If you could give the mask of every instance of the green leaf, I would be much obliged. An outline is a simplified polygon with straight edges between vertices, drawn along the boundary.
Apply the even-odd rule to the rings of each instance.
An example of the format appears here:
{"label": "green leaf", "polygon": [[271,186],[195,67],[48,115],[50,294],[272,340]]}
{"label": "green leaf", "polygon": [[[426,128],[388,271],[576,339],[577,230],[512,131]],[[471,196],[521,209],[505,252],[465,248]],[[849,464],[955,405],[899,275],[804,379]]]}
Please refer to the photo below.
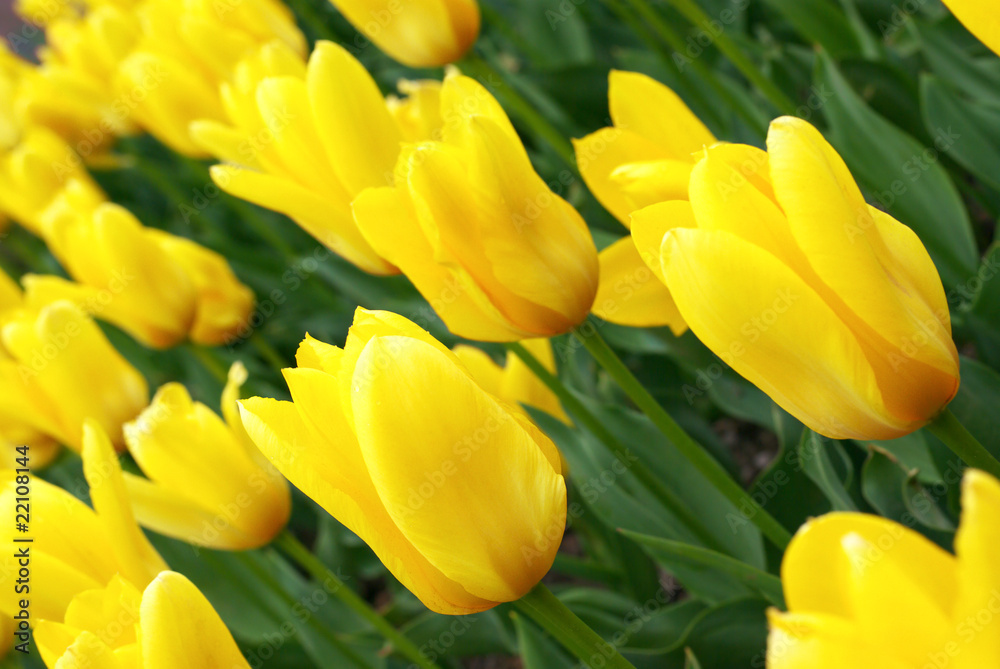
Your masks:
{"label": "green leaf", "polygon": [[509,654],[516,652],[516,645],[501,621],[499,613],[494,609],[479,613],[461,616],[447,616],[429,612],[425,612],[400,629],[410,639],[433,661],[448,657],[458,658],[482,655]]}
{"label": "green leaf", "polygon": [[822,46],[836,57],[859,54],[861,50],[861,46],[850,23],[841,9],[827,0],[813,0],[809,2],[798,0],[764,0],[764,3],[779,13],[807,40]]}
{"label": "green leaf", "polygon": [[[718,602],[711,594],[720,590],[717,584],[723,579],[738,583],[746,588],[748,595],[760,595],[776,606],[784,607],[783,589],[779,578],[762,570],[711,550],[658,537],[650,536],[623,530],[622,533],[650,549],[668,569],[674,570],[677,564],[684,565],[686,573],[698,573],[700,577],[696,583],[681,582],[690,590],[710,602]],[[733,585],[723,589],[728,593],[737,589]]]}
{"label": "green leaf", "polygon": [[987,107],[974,100],[961,97],[949,86],[936,77],[925,74],[921,79],[921,101],[927,129],[932,135],[941,136],[953,133],[957,138],[948,154],[967,169],[993,188],[1000,188],[1000,178],[997,168],[1000,163],[1000,107]]}
{"label": "green leaf", "polygon": [[914,20],[910,25],[923,44],[923,52],[930,64],[933,71],[943,80],[959,88],[976,100],[1000,105],[1000,61],[991,55],[984,58],[977,58],[960,47],[949,33],[942,29],[942,24],[934,25]]}
{"label": "green leaf", "polygon": [[799,446],[799,459],[803,466],[805,472],[823,492],[830,501],[834,509],[840,511],[858,511],[857,506],[847,491],[846,484],[852,474],[852,465],[840,442],[831,440],[805,428]]}
{"label": "green leaf", "polygon": [[861,186],[886,210],[917,233],[926,246],[938,269],[947,290],[963,282],[974,273],[979,259],[969,217],[958,191],[939,162],[940,151],[954,145],[954,137],[936,137],[937,147],[924,146],[871,110],[849,85],[828,56],[820,54],[816,83],[829,95],[824,110],[831,127],[828,137],[842,156]]}
{"label": "green leaf", "polygon": [[996,429],[997,407],[1000,407],[1000,374],[983,364],[961,355],[960,362],[961,384],[957,394],[949,407],[961,423],[996,457],[1000,457],[1000,430]]}
{"label": "green leaf", "polygon": [[994,243],[987,251],[976,276],[958,292],[957,297],[971,302],[961,315],[967,331],[975,341],[982,360],[994,368],[1000,368],[1000,281],[995,280],[1000,269],[1000,243]]}
{"label": "green leaf", "polygon": [[869,451],[869,456],[861,470],[861,492],[867,502],[882,516],[901,523],[908,512],[902,493],[909,475],[894,456],[872,445]]}

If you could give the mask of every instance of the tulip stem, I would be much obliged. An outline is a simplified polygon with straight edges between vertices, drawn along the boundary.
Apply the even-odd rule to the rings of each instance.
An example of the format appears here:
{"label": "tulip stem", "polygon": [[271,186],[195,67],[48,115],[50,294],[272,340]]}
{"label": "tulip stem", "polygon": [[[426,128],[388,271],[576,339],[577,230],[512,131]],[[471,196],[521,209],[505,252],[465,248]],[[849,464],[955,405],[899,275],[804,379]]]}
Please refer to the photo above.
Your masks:
{"label": "tulip stem", "polygon": [[[309,616],[305,624],[323,638],[355,666],[361,669],[371,669],[371,665],[328,627],[322,623],[316,616]],[[237,552],[236,555],[240,561],[278,597],[288,606],[293,609],[299,603],[278,580],[275,576],[262,567],[246,553]]]}
{"label": "tulip stem", "polygon": [[926,428],[940,440],[969,466],[987,472],[1000,480],[1000,463],[961,423],[950,409],[945,408]]}
{"label": "tulip stem", "polygon": [[557,396],[569,414],[595,436],[619,462],[629,469],[639,482],[688,528],[695,537],[706,547],[722,553],[727,553],[726,549],[704,526],[681,498],[659,480],[644,466],[633,467],[627,456],[629,450],[559,378],[544,367],[532,353],[519,343],[507,343],[507,348],[525,363],[537,378]]}
{"label": "tulip stem", "polygon": [[705,449],[687,434],[684,430],[643,386],[600,335],[595,325],[591,322],[583,326],[579,326],[572,332],[595,359],[664,435],[712,485],[739,509],[749,510],[748,517],[774,545],[784,550],[791,540],[791,533],[748,494]]}
{"label": "tulip stem", "polygon": [[328,568],[286,528],[274,541],[274,545],[309,574],[317,581],[323,583],[326,588],[345,605],[372,625],[401,654],[423,669],[441,669],[438,665],[428,660],[415,644],[394,627],[367,602],[347,586],[333,571]]}
{"label": "tulip stem", "polygon": [[539,583],[527,594],[515,603],[516,607],[559,641],[562,645],[579,659],[584,667],[600,666],[615,669],[635,669],[634,665],[620,655],[616,647],[602,638],[568,608],[544,585]]}
{"label": "tulip stem", "polygon": [[[797,105],[776,85],[764,75],[758,67],[743,51],[740,47],[726,32],[728,26],[722,25],[719,21],[711,19],[694,0],[667,0],[671,5],[693,24],[713,35],[716,46],[744,76],[750,82],[783,114],[795,115]],[[631,0],[631,4],[648,20],[658,16],[646,0]]]}
{"label": "tulip stem", "polygon": [[459,65],[468,72],[477,76],[492,93],[506,103],[516,117],[529,126],[534,133],[545,141],[575,174],[576,168],[575,153],[572,146],[562,133],[534,108],[499,71],[483,58],[471,51]]}

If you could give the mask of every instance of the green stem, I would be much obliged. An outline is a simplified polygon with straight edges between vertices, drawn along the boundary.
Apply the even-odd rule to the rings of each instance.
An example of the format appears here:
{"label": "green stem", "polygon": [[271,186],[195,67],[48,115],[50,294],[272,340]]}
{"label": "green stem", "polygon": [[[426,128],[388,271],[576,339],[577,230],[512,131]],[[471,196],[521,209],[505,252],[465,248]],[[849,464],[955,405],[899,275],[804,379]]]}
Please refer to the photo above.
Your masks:
{"label": "green stem", "polygon": [[984,471],[1000,479],[1000,463],[961,423],[950,409],[946,408],[926,428],[946,445],[951,450],[970,466]]}
{"label": "green stem", "polygon": [[[724,28],[713,37],[718,48],[755,87],[783,114],[795,114],[796,104],[771,81],[763,75],[756,65],[726,33]],[[694,0],[668,0],[678,11],[699,28],[707,28],[713,21]],[[644,6],[644,15],[655,14],[655,10],[648,5],[648,0],[631,0],[634,7]]]}
{"label": "green stem", "polygon": [[215,380],[225,384],[228,378],[228,370],[224,363],[217,358],[210,349],[204,346],[192,343],[188,343],[187,347],[192,353],[194,357]]}
{"label": "green stem", "polygon": [[559,378],[543,366],[537,358],[520,343],[507,343],[507,348],[519,358],[560,400],[564,407],[574,420],[591,432],[623,466],[627,468],[635,477],[661,504],[678,518],[690,532],[706,546],[723,553],[727,551],[707,530],[681,498],[642,465],[634,466],[627,456],[629,450],[586,406]]}
{"label": "green stem", "polygon": [[389,641],[397,651],[424,669],[440,669],[437,665],[426,658],[416,645],[395,628],[363,599],[352,590],[329,569],[286,528],[274,541],[275,546],[312,576],[316,581],[324,583],[341,602],[369,623]]}
{"label": "green stem", "polygon": [[585,329],[577,328],[572,332],[595,359],[656,426],[714,487],[739,509],[745,508],[752,510],[749,518],[773,544],[782,550],[786,548],[791,539],[789,531],[755,501],[702,446],[692,439],[643,386],[600,335],[595,324],[590,320]]}
{"label": "green stem", "polygon": [[575,174],[576,171],[575,153],[571,144],[554,125],[543,116],[509,83],[508,79],[489,63],[474,52],[470,52],[459,64],[460,68],[482,80],[496,79],[504,83],[504,87],[493,92],[510,108],[513,114],[529,126],[534,133],[545,141]]}
{"label": "green stem", "polygon": [[291,265],[295,262],[296,254],[292,247],[274,228],[271,223],[260,215],[253,205],[234,196],[229,196],[226,200],[231,210],[252,230],[264,241],[270,245],[279,253],[287,264]]}
{"label": "green stem", "polygon": [[280,370],[291,366],[289,362],[275,349],[271,343],[267,341],[264,337],[258,335],[251,338],[252,343],[262,358],[274,368]]}
{"label": "green stem", "polygon": [[[321,636],[355,666],[361,669],[372,669],[370,664],[326,626],[314,615],[310,615],[305,623]],[[249,570],[290,608],[294,608],[298,602],[272,574],[258,565],[250,556],[237,551],[236,556]]]}
{"label": "green stem", "polygon": [[612,669],[635,669],[634,665],[620,655],[615,646],[607,642],[575,615],[545,586],[539,582],[530,592],[515,603],[516,607],[554,637],[580,660],[585,667],[603,666]]}

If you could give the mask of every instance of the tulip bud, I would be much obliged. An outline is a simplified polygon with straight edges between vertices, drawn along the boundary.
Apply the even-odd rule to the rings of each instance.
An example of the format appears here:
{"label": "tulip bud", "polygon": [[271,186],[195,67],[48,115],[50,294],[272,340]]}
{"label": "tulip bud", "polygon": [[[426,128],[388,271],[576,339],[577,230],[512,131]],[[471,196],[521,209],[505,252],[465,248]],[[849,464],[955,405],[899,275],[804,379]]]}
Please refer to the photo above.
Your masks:
{"label": "tulip bud", "polygon": [[394,187],[372,188],[359,195],[352,204],[356,222],[375,252],[404,272],[456,335],[480,341],[505,341],[556,336],[583,322],[596,295],[598,267],[596,250],[586,224],[573,207],[550,190],[533,169],[522,144],[501,107],[485,88],[470,78],[451,73],[441,91],[442,140],[406,145],[398,161]]}
{"label": "tulip bud", "polygon": [[[573,143],[582,178],[598,201],[624,225],[630,228],[632,211],[666,200],[686,199],[691,170],[695,163],[695,153],[717,142],[714,136],[671,88],[641,73],[612,70],[609,76],[609,106],[613,127],[604,128]],[[669,326],[676,336],[688,329],[668,292],[647,264],[659,265],[659,255],[643,259],[626,237],[600,253],[600,287],[593,306],[593,314],[615,324],[637,327]]]}
{"label": "tulip bud", "polygon": [[[475,42],[479,34],[481,18],[477,0],[330,0],[337,8],[365,37],[398,62],[414,68],[441,66],[458,61]],[[354,42],[359,48],[367,45],[360,37]]]}
{"label": "tulip bud", "polygon": [[224,257],[193,242],[156,229],[146,228],[126,209],[112,203],[101,203],[88,212],[82,203],[72,208],[51,208],[42,222],[43,233],[54,255],[59,259],[74,281],[51,275],[29,275],[23,279],[29,305],[43,305],[58,300],[70,300],[96,317],[114,323],[148,346],[156,348],[168,348],[188,338],[199,344],[214,345],[228,341],[247,320],[254,305],[253,293],[233,275]]}
{"label": "tulip bud", "polygon": [[769,611],[771,631],[768,642],[767,668],[771,669],[826,668],[849,666],[975,669],[1000,666],[1000,556],[1000,545],[996,537],[1000,519],[1000,483],[983,472],[968,470],[962,484],[962,519],[955,539],[955,556],[945,551],[919,533],[887,519],[859,513],[832,513],[807,523],[799,531],[784,555],[781,572],[788,612]]}
{"label": "tulip bud", "polygon": [[566,516],[566,491],[558,449],[525,417],[481,388],[457,356],[413,323],[393,313],[358,310],[343,350],[306,337],[297,354],[298,368],[284,370],[293,402],[256,398],[241,402],[244,427],[266,456],[292,482],[364,540],[388,569],[433,611],[449,614],[471,614],[522,597],[548,572],[562,538]]}
{"label": "tulip bud", "polygon": [[221,88],[230,123],[203,121],[191,125],[192,136],[204,149],[227,163],[211,169],[214,182],[222,189],[235,196],[285,214],[331,250],[367,272],[382,275],[399,273],[397,269],[377,255],[356,227],[349,204],[365,188],[391,184],[402,135],[377,85],[362,65],[341,46],[321,40],[306,63],[288,47],[278,42],[266,45],[238,65],[232,83]]}
{"label": "tulip bud", "polygon": [[18,416],[27,424],[77,451],[82,446],[82,427],[85,419],[92,419],[114,438],[115,445],[123,446],[120,427],[139,413],[148,402],[148,388],[142,375],[116,351],[93,320],[70,302],[62,301],[37,309],[28,308],[5,314],[0,329],[0,341],[6,355],[0,355],[0,404],[5,411]]}
{"label": "tulip bud", "polygon": [[[69,492],[38,478],[31,479],[31,575],[33,584],[42,584],[31,596],[31,619],[61,620],[72,599],[82,592],[101,588],[119,574],[137,587],[145,587],[166,565],[135,522],[125,489],[119,462],[107,436],[96,422],[88,420],[83,429],[83,449],[84,473],[90,488],[93,510]],[[17,594],[14,587],[19,568],[15,554],[24,545],[5,538],[0,556],[0,611],[6,615],[15,615],[19,609],[18,602],[23,596]],[[13,470],[0,473],[0,509],[15,519],[19,483]]]}
{"label": "tulip bud", "polygon": [[660,254],[663,276],[681,314],[698,337],[732,368],[769,394],[777,403],[815,431],[833,438],[892,439],[916,430],[936,416],[955,395],[959,382],[958,356],[952,339],[948,306],[938,273],[917,235],[885,213],[867,205],[844,162],[816,129],[802,120],[785,117],[772,123],[768,138],[768,153],[739,144],[711,147],[692,172],[689,201],[656,204],[633,215],[633,238],[640,253]]}
{"label": "tulip bud", "polygon": [[243,0],[239,2],[147,0],[135,10],[142,28],[142,35],[135,47],[119,65],[116,88],[134,104],[134,117],[140,125],[176,151],[189,156],[202,157],[205,151],[190,137],[190,123],[203,119],[222,121],[226,114],[220,94],[220,84],[230,81],[239,62],[268,42],[279,41],[300,56],[306,52],[306,40],[296,26],[293,14],[281,0]]}
{"label": "tulip bud", "polygon": [[195,545],[224,550],[245,550],[267,545],[284,527],[291,513],[291,499],[287,484],[260,453],[244,431],[237,408],[238,392],[248,373],[241,363],[232,366],[222,398],[224,420],[201,403],[193,402],[184,387],[175,383],[165,385],[157,393],[149,407],[134,421],[124,426],[125,439],[130,452],[148,479],[126,474],[125,479],[139,523],[155,531]]}
{"label": "tulip bud", "polygon": [[[515,354],[508,352],[505,367],[498,366],[490,356],[481,349],[466,345],[455,346],[453,351],[466,367],[480,386],[489,393],[510,403],[517,408],[524,404],[543,410],[570,425],[571,421],[565,413],[558,398]],[[556,374],[556,366],[550,341],[545,339],[527,340],[520,343],[550,372]]]}
{"label": "tulip bud", "polygon": [[966,28],[976,36],[994,52],[1000,55],[1000,17],[998,17],[995,4],[987,0],[943,0],[945,4],[963,24]]}
{"label": "tulip bud", "polygon": [[115,577],[106,588],[84,592],[75,598],[62,623],[46,620],[38,622],[33,635],[43,660],[50,669],[66,667],[120,667],[124,669],[170,669],[178,667],[189,669],[249,669],[249,665],[220,617],[197,587],[181,574],[164,570],[142,592],[123,578]]}

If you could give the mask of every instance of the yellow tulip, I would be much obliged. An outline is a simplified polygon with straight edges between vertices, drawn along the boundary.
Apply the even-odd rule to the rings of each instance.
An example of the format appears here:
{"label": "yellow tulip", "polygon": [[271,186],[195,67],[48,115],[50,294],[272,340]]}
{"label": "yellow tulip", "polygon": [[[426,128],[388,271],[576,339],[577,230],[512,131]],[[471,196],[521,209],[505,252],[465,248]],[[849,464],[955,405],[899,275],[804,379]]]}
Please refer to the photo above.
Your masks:
{"label": "yellow tulip", "polygon": [[248,374],[241,363],[232,366],[222,398],[224,420],[203,404],[193,401],[185,388],[177,383],[167,384],[158,391],[151,404],[136,420],[125,425],[124,434],[130,452],[148,479],[126,474],[125,479],[139,523],[152,530],[196,545],[225,550],[246,550],[266,545],[283,529],[290,516],[291,500],[287,484],[260,453],[244,431],[237,406],[239,389]]}
{"label": "yellow tulip", "polygon": [[42,659],[50,669],[179,669],[249,669],[249,665],[219,615],[197,587],[181,574],[164,570],[142,592],[124,579],[115,578],[104,588],[81,593],[73,602],[62,623],[49,620],[40,621],[35,631],[35,639]]}
{"label": "yellow tulip", "polygon": [[121,430],[122,425],[139,414],[148,402],[148,389],[144,377],[114,349],[94,321],[70,302],[62,301],[36,309],[26,308],[4,314],[0,328],[0,343],[4,349],[0,357],[0,404],[6,412],[19,417],[24,423],[79,452],[82,444],[84,419],[93,419],[109,434],[118,446],[124,446]]}
{"label": "yellow tulip", "polygon": [[10,52],[5,43],[0,42],[0,151],[6,151],[15,146],[20,139],[23,127],[23,122],[18,111],[16,96],[21,80],[29,65]]}
{"label": "yellow tulip", "polygon": [[[375,43],[380,49],[399,62],[410,67],[436,67],[457,61],[471,48],[479,34],[481,18],[477,0],[330,0],[337,8],[367,40]],[[367,41],[358,36],[353,44],[360,49],[367,46]]]}
{"label": "yellow tulip", "polygon": [[788,612],[771,611],[767,664],[770,669],[842,669],[918,669],[944,667],[951,669],[983,669],[1000,666],[1000,541],[996,540],[1000,519],[1000,483],[983,472],[968,470],[962,488],[963,514],[955,542],[956,555],[951,555],[914,531],[889,520],[857,513],[834,513],[805,524],[786,551],[781,569]]}
{"label": "yellow tulip", "polygon": [[573,142],[580,172],[589,188],[602,205],[624,225],[630,228],[630,215],[634,211],[659,202],[687,198],[690,175],[696,161],[696,153],[718,141],[674,91],[665,85],[641,73],[612,70],[609,76],[609,110],[613,126],[604,128]]}
{"label": "yellow tulip", "polygon": [[0,155],[0,212],[4,213],[34,233],[41,235],[43,214],[61,195],[70,182],[75,182],[74,188],[81,192],[77,197],[92,201],[104,200],[105,196],[86,171],[80,159],[63,139],[48,129],[40,127],[31,127],[11,150]]}
{"label": "yellow tulip", "polygon": [[[31,466],[36,469],[43,468],[53,460],[58,453],[61,446],[55,439],[25,421],[23,417],[17,414],[17,407],[0,406],[0,459],[0,469],[12,469],[16,467],[17,447],[28,445],[31,453]],[[0,324],[4,321],[6,313],[22,308],[24,300],[21,290],[17,283],[0,270]],[[0,360],[10,360],[5,350],[0,344]]]}
{"label": "yellow tulip", "polygon": [[[33,476],[30,483],[31,508],[30,529],[31,578],[30,593],[16,593],[14,586],[18,577],[17,550],[24,547],[5,534],[0,561],[0,611],[9,616],[17,615],[19,600],[28,595],[32,620],[61,620],[74,597],[86,591],[102,588],[118,574],[138,587],[143,587],[167,567],[135,522],[126,492],[118,459],[107,436],[95,421],[88,421],[84,427],[83,448],[84,472],[89,486],[93,509],[81,502],[73,494]],[[14,520],[18,482],[13,471],[0,472],[0,508]]]}
{"label": "yellow tulip", "polygon": [[785,117],[771,123],[767,153],[744,145],[719,145],[708,150],[691,174],[690,201],[655,204],[633,215],[633,238],[640,253],[660,256],[662,275],[684,319],[699,338],[736,371],[765,391],[781,406],[818,433],[834,438],[891,439],[915,431],[937,415],[955,395],[959,382],[958,356],[952,337],[948,306],[939,276],[925,248],[912,230],[867,204],[842,159],[815,128],[801,120]]}
{"label": "yellow tulip", "polygon": [[405,145],[396,167],[395,185],[364,190],[352,203],[356,222],[375,251],[406,274],[456,335],[481,341],[507,341],[556,336],[584,321],[597,291],[598,265],[596,250],[585,222],[571,205],[553,193],[535,172],[517,135],[499,104],[480,83],[452,71],[441,88],[441,118],[447,119],[439,140]]}
{"label": "yellow tulip", "polygon": [[241,402],[244,427],[261,450],[287,478],[365,541],[389,570],[432,610],[447,614],[475,613],[524,596],[551,567],[565,527],[566,491],[558,449],[522,414],[482,389],[456,355],[416,325],[394,313],[357,310],[344,350],[307,337],[298,350],[297,368],[283,370],[294,402],[255,398]]}
{"label": "yellow tulip", "polygon": [[98,318],[114,323],[151,348],[168,348],[188,338],[199,344],[214,345],[228,341],[247,320],[254,306],[253,293],[236,278],[223,257],[193,242],[156,229],[146,228],[127,210],[115,204],[91,201],[87,190],[71,184],[62,195],[66,200],[51,207],[42,219],[42,235],[74,281],[51,275],[28,275],[23,280],[30,304],[39,306],[58,300],[70,300]]}
{"label": "yellow tulip", "polygon": [[[602,129],[574,142],[577,162],[585,183],[598,200],[626,227],[631,227],[630,215],[634,211],[659,202],[686,198],[691,173],[696,161],[695,153],[716,143],[716,138],[669,87],[641,73],[612,70],[609,76],[609,108],[613,126]],[[658,255],[643,259],[625,238],[600,253],[600,288],[593,307],[594,314],[613,323],[636,327],[669,326],[676,336],[688,329],[668,292],[650,267],[659,265]]]}
{"label": "yellow tulip", "polygon": [[225,112],[219,86],[231,79],[238,63],[265,44],[278,39],[300,57],[306,50],[306,40],[296,26],[293,14],[281,0],[241,0],[237,2],[219,2],[215,0],[147,0],[135,9],[141,28],[141,36],[136,46],[119,65],[116,83],[119,95],[126,100],[139,124],[177,152],[201,158],[205,152],[191,138],[189,130],[191,123],[200,119],[225,120]]}
{"label": "yellow tulip", "polygon": [[142,0],[14,0],[14,9],[17,14],[26,20],[37,26],[47,26],[56,20],[78,16],[87,9],[96,9],[107,6],[127,8],[135,5]]}
{"label": "yellow tulip", "polygon": [[987,0],[943,0],[945,4],[965,26],[995,53],[1000,54],[1000,21],[995,4]]}
{"label": "yellow tulip", "polygon": [[85,13],[72,13],[60,16],[46,26],[46,45],[38,51],[40,65],[31,68],[23,79],[18,95],[17,103],[27,124],[47,127],[63,137],[80,155],[89,160],[104,153],[118,136],[135,133],[136,129],[131,117],[130,98],[119,94],[114,87],[115,73],[120,63],[134,46],[139,27],[135,17],[128,11],[106,4]]}
{"label": "yellow tulip", "polygon": [[433,108],[440,84],[405,82],[402,87],[411,94],[407,101],[385,100],[373,79],[359,62],[342,47],[330,42],[320,41],[307,62],[281,42],[266,45],[238,66],[232,82],[221,89],[229,120],[228,124],[207,120],[192,124],[192,136],[204,149],[227,163],[212,169],[213,180],[223,191],[287,215],[328,248],[367,272],[380,275],[395,274],[399,271],[376,254],[357,228],[351,212],[351,202],[363,189],[391,184],[401,141],[428,140],[440,122]]}
{"label": "yellow tulip", "polygon": [[[558,398],[515,354],[507,352],[505,368],[498,365],[487,353],[476,347],[465,345],[458,345],[452,350],[466,367],[478,384],[489,393],[514,405],[526,404],[545,411],[568,424],[572,422],[564,411]],[[553,351],[550,341],[546,339],[524,340],[521,344],[541,362],[546,369],[554,374],[557,372]]]}

